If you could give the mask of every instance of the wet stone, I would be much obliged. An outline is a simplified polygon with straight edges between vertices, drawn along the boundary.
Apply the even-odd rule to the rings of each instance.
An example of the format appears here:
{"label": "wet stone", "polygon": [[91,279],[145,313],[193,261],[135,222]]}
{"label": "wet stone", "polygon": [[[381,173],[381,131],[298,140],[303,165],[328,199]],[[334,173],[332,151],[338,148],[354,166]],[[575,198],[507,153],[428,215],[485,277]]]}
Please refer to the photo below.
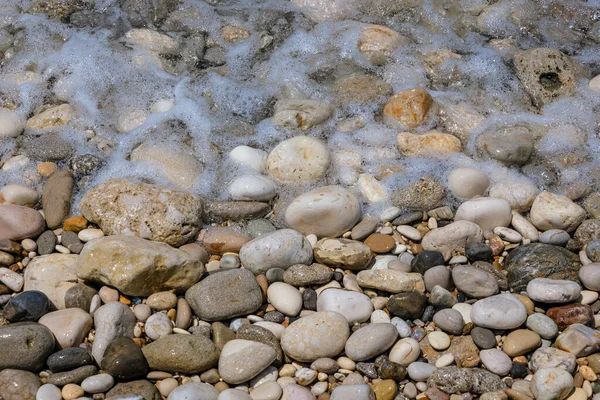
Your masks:
{"label": "wet stone", "polygon": [[97,291],[89,286],[82,283],[78,283],[73,286],[69,288],[65,294],[65,308],[80,308],[85,311],[89,311],[92,302],[92,298],[97,294]]}
{"label": "wet stone", "polygon": [[11,298],[4,307],[3,313],[3,317],[11,322],[36,321],[47,313],[53,310],[53,307],[46,295],[40,291],[30,290]]}
{"label": "wet stone", "polygon": [[387,305],[388,310],[394,315],[404,319],[414,320],[421,317],[427,304],[427,297],[422,293],[414,291],[412,292],[401,293],[391,296],[389,299]]}
{"label": "wet stone", "polygon": [[93,365],[94,361],[90,352],[83,348],[77,347],[60,350],[48,357],[47,364],[50,370],[54,372],[70,371],[83,366],[89,365]]}
{"label": "wet stone", "polygon": [[138,378],[145,375],[148,369],[148,364],[141,350],[131,338],[125,337],[119,337],[112,341],[107,347],[104,353],[104,357],[101,364],[103,370],[115,378],[121,380],[128,380]]}
{"label": "wet stone", "polygon": [[48,377],[47,383],[53,384],[57,386],[62,387],[68,384],[79,384],[85,379],[96,374],[98,372],[98,368],[93,365],[86,365],[77,368],[73,370],[62,372],[58,372],[53,374]]}

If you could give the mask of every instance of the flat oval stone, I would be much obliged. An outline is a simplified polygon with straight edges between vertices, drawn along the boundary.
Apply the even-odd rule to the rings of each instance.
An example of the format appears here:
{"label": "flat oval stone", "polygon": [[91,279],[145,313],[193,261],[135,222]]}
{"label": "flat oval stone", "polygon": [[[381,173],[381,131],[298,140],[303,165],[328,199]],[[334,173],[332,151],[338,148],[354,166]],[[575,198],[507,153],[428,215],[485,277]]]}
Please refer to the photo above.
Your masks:
{"label": "flat oval stone", "polygon": [[425,292],[425,286],[421,274],[417,273],[412,273],[388,269],[371,269],[369,270],[360,271],[357,275],[358,284],[363,288],[371,288],[381,290],[392,293],[397,293],[411,291],[416,291]]}
{"label": "flat oval stone", "polygon": [[434,314],[433,318],[433,322],[441,329],[452,334],[458,335],[462,334],[463,329],[464,325],[464,321],[461,313],[453,309],[444,309],[439,311]]}
{"label": "flat oval stone", "polygon": [[45,220],[39,212],[32,208],[16,205],[8,204],[0,205],[0,240],[8,239],[16,241],[28,238],[34,238],[40,235],[43,231],[46,225]]}
{"label": "flat oval stone", "polygon": [[331,395],[330,400],[343,400],[347,399],[362,400],[370,400],[374,398],[374,393],[370,386],[366,384],[358,384],[354,385],[344,385],[338,386],[332,391]]}
{"label": "flat oval stone", "polygon": [[283,279],[285,283],[298,287],[329,283],[333,275],[333,270],[326,266],[318,263],[314,263],[309,265],[301,264],[296,264],[291,266],[284,272]]}
{"label": "flat oval stone", "polygon": [[250,396],[251,400],[264,400],[279,399],[283,393],[281,386],[276,382],[265,382],[254,388]]}
{"label": "flat oval stone", "polygon": [[345,348],[345,352],[348,357],[354,361],[366,361],[384,352],[393,345],[398,335],[397,329],[391,323],[374,323],[359,329],[352,334],[346,343]]}
{"label": "flat oval stone", "polygon": [[199,318],[209,321],[216,321],[253,313],[262,305],[262,293],[254,275],[249,270],[243,269],[216,271],[187,290],[185,297],[191,307]]}
{"label": "flat oval stone", "polygon": [[511,370],[512,366],[512,361],[510,357],[504,352],[498,349],[489,349],[487,350],[482,350],[479,355],[483,364],[489,371],[494,373],[500,376],[504,376],[509,374]]}
{"label": "flat oval stone", "polygon": [[0,369],[5,369],[10,368],[36,372],[42,369],[48,357],[54,349],[55,345],[55,338],[51,331],[43,325],[32,322],[21,322],[0,327]]}
{"label": "flat oval stone", "polygon": [[150,369],[155,370],[171,372],[181,372],[191,374],[201,373],[217,365],[220,353],[219,349],[211,340],[204,336],[200,335],[190,335],[176,334],[165,336],[143,347],[142,352],[149,365]]}
{"label": "flat oval stone", "polygon": [[424,250],[436,250],[450,255],[452,251],[459,250],[464,250],[467,243],[479,243],[483,242],[483,232],[479,225],[467,220],[461,220],[430,231],[423,237],[421,244]]}
{"label": "flat oval stone", "polygon": [[288,284],[281,282],[274,282],[269,287],[267,291],[267,298],[273,307],[284,314],[290,316],[294,316],[298,314],[302,308],[303,302],[302,296],[296,288]]}
{"label": "flat oval stone", "polygon": [[317,262],[327,265],[335,265],[345,269],[356,270],[362,270],[368,266],[373,257],[373,254],[369,246],[359,241],[348,239],[325,238],[318,241],[314,248],[314,255]]}
{"label": "flat oval stone", "polygon": [[589,305],[579,304],[570,304],[558,307],[555,307],[548,309],[546,315],[554,321],[558,325],[559,330],[563,330],[569,326],[575,324],[583,324],[585,325],[591,323],[594,319],[594,314],[592,309]]}
{"label": "flat oval stone", "polygon": [[53,384],[57,386],[62,387],[69,384],[74,384],[78,385],[86,378],[97,374],[98,370],[95,365],[87,365],[68,371],[55,373],[50,375],[47,380],[47,383]]}
{"label": "flat oval stone", "polygon": [[360,204],[354,195],[349,191],[339,186],[327,186],[314,189],[299,196],[289,205],[285,213],[285,222],[292,228],[306,234],[315,234],[318,238],[339,236],[353,227],[360,218],[361,214]]}
{"label": "flat oval stone", "polygon": [[566,232],[562,230],[558,229],[551,229],[546,231],[540,235],[539,240],[542,243],[550,244],[552,245],[564,247],[570,239],[570,235]]}
{"label": "flat oval stone", "polygon": [[571,281],[542,278],[535,278],[528,283],[527,288],[527,295],[531,300],[544,303],[567,303],[576,300],[579,296],[582,288],[576,283]]}
{"label": "flat oval stone", "polygon": [[374,253],[388,253],[394,248],[396,244],[394,239],[391,235],[387,235],[378,233],[374,233],[365,238],[364,244],[368,246]]}
{"label": "flat oval stone", "polygon": [[527,317],[526,325],[529,329],[539,334],[543,338],[549,340],[554,339],[558,334],[558,327],[554,321],[551,318],[544,314],[539,313],[535,313]]}
{"label": "flat oval stone", "polygon": [[333,311],[340,314],[352,325],[359,322],[367,321],[370,317],[374,309],[373,305],[369,297],[361,293],[341,289],[332,288],[322,291],[317,300],[317,311]]}
{"label": "flat oval stone", "polygon": [[283,333],[281,339],[281,345],[284,351],[292,358],[301,362],[311,362],[319,358],[336,356],[342,351],[349,336],[349,330],[348,323],[342,314],[331,311],[317,312],[301,318],[289,325]]}
{"label": "flat oval stone", "polygon": [[463,265],[457,265],[452,270],[452,279],[456,286],[456,288],[470,297],[477,298],[483,298],[491,296],[499,292],[498,282],[493,275],[483,270]]}
{"label": "flat oval stone", "polygon": [[260,236],[243,245],[240,251],[240,261],[245,268],[257,275],[263,273],[274,267],[285,269],[295,264],[310,264],[313,256],[313,251],[312,247],[306,238],[300,232],[290,229],[283,229]]}
{"label": "flat oval stone", "polygon": [[88,365],[92,365],[94,361],[89,351],[80,347],[74,347],[61,350],[51,355],[48,358],[46,362],[49,368],[53,372],[58,372],[75,369],[82,366]]}
{"label": "flat oval stone", "polygon": [[114,380],[112,376],[106,373],[95,375],[87,378],[83,380],[81,384],[81,388],[85,390],[86,392],[94,394],[95,393],[103,393],[109,390],[114,384]]}
{"label": "flat oval stone", "polygon": [[471,331],[471,336],[475,344],[481,349],[490,349],[495,347],[497,343],[494,333],[488,329],[478,327],[474,327]]}
{"label": "flat oval stone", "polygon": [[475,302],[471,310],[471,318],[474,323],[481,327],[493,329],[513,329],[518,327],[526,321],[527,317],[527,311],[521,300],[510,294],[500,294],[483,299]]}
{"label": "flat oval stone", "polygon": [[413,362],[408,366],[407,371],[409,376],[413,381],[420,382],[426,382],[433,372],[437,369],[434,365],[424,362]]}
{"label": "flat oval stone", "polygon": [[38,400],[61,400],[63,399],[60,388],[54,385],[50,384],[41,385],[37,391],[35,399]]}
{"label": "flat oval stone", "polygon": [[541,345],[541,337],[535,332],[525,329],[519,329],[510,333],[503,342],[503,350],[508,356],[514,357],[526,354]]}
{"label": "flat oval stone", "polygon": [[555,343],[558,348],[569,352],[578,357],[586,356],[598,352],[600,349],[600,338],[597,337],[597,331],[587,326],[580,324],[573,324],[563,331],[557,338]]}
{"label": "flat oval stone", "polygon": [[439,331],[433,331],[428,334],[427,337],[431,346],[437,351],[441,351],[445,350],[450,346],[451,342],[450,338],[446,333]]}
{"label": "flat oval stone", "polygon": [[156,340],[161,337],[171,334],[173,332],[173,328],[170,319],[165,312],[160,312],[152,315],[148,318],[145,324],[145,332],[148,337],[153,340]]}
{"label": "flat oval stone", "polygon": [[[271,364],[276,358],[276,353],[271,347],[265,344],[253,341],[240,339],[235,339],[226,343],[221,352],[218,365],[219,374],[224,381],[231,384],[238,384],[248,381],[256,376]],[[252,357],[247,356],[252,353]]]}
{"label": "flat oval stone", "polygon": [[455,221],[466,220],[478,224],[482,230],[492,230],[497,227],[504,227],[508,226],[512,218],[512,214],[510,205],[506,200],[502,199],[483,197],[479,197],[462,203],[458,208],[455,215]]}

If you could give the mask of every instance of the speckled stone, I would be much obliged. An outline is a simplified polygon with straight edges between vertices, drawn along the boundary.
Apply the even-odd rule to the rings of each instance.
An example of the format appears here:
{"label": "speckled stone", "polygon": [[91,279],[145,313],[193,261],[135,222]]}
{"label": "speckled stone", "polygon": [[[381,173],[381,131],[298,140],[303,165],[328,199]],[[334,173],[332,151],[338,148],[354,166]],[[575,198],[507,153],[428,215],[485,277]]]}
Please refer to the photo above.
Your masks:
{"label": "speckled stone", "polygon": [[41,384],[40,379],[34,374],[28,371],[13,369],[4,369],[0,374],[0,395],[3,400],[32,400],[36,399],[36,394]]}
{"label": "speckled stone", "polygon": [[198,335],[186,335],[176,334],[164,336],[157,340],[143,347],[142,351],[149,365],[150,369],[172,372],[180,372],[192,374],[202,372],[216,366],[218,361],[220,352],[218,347],[206,337]]}
{"label": "speckled stone", "polygon": [[85,365],[93,365],[94,361],[89,351],[80,347],[69,348],[64,349],[52,354],[47,360],[47,365],[52,372],[59,372],[72,370]]}
{"label": "speckled stone", "polygon": [[106,394],[106,400],[116,400],[124,398],[126,394],[128,398],[132,394],[141,396],[145,400],[161,400],[161,396],[155,385],[146,380],[137,380],[118,384],[107,393]]}

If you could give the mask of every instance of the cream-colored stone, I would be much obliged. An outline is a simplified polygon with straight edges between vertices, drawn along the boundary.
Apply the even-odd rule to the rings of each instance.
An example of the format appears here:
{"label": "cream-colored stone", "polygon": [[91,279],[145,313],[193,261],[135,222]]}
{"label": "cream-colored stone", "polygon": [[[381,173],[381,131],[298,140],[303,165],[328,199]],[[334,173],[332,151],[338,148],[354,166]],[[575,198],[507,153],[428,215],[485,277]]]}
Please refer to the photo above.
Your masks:
{"label": "cream-colored stone", "polygon": [[334,108],[329,103],[315,100],[297,99],[281,99],[275,105],[273,119],[275,125],[288,128],[299,128],[304,131],[322,123],[328,120],[334,112]]}
{"label": "cream-colored stone", "polygon": [[570,232],[575,230],[581,223],[585,219],[586,213],[584,209],[565,196],[555,194],[550,192],[544,191],[537,196],[532,204],[530,214],[531,222],[539,229],[544,231],[552,229],[561,229]]}
{"label": "cream-colored stone", "polygon": [[25,269],[24,280],[24,291],[33,290],[37,290],[43,292],[58,309],[65,309],[65,304],[64,298],[68,289],[77,283],[77,274],[76,274],[78,259],[78,255],[66,255],[55,253],[36,257],[31,260]]}
{"label": "cream-colored stone", "polygon": [[373,64],[377,65],[381,65],[386,63],[393,52],[397,48],[402,44],[408,42],[408,39],[391,29],[380,25],[374,25],[362,29],[358,43],[358,49],[365,58]]}
{"label": "cream-colored stone", "polygon": [[26,125],[29,128],[42,130],[48,128],[65,125],[75,117],[76,110],[74,106],[69,104],[63,104],[51,107],[27,120]]}
{"label": "cream-colored stone", "polygon": [[322,179],[325,175],[330,165],[330,155],[329,150],[326,145],[319,140],[308,136],[297,136],[280,143],[272,150],[268,157],[267,164],[267,171],[272,178],[278,181],[286,183],[297,183],[314,181]]}
{"label": "cream-colored stone", "polygon": [[413,157],[440,157],[449,155],[449,154],[461,151],[462,147],[459,139],[452,135],[436,131],[430,131],[424,134],[412,134],[408,132],[402,132],[397,135],[397,141],[400,152],[406,156]]}

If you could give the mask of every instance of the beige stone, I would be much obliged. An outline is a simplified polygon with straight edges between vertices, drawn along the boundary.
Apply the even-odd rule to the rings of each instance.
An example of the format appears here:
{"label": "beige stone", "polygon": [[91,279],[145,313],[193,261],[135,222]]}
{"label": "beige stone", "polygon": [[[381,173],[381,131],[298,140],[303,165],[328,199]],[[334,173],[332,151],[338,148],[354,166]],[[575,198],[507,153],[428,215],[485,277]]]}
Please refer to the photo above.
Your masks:
{"label": "beige stone", "polygon": [[42,130],[47,128],[65,125],[72,120],[75,116],[76,111],[75,107],[69,104],[63,104],[57,106],[51,107],[27,120],[26,125],[29,128]]}
{"label": "beige stone", "polygon": [[146,162],[155,168],[163,176],[180,187],[185,189],[189,189],[195,184],[203,170],[201,163],[195,157],[192,150],[183,144],[175,143],[171,143],[167,144],[158,142],[149,141],[143,143],[131,152],[131,161],[142,162]]}
{"label": "beige stone", "polygon": [[236,43],[246,39],[250,37],[250,32],[240,27],[228,25],[225,25],[221,30],[221,35],[223,40],[228,43]]}
{"label": "beige stone", "polygon": [[197,196],[191,193],[174,189],[164,186],[133,182],[125,179],[110,179],[91,189],[83,198],[80,203],[80,212],[87,220],[99,225],[105,234],[110,235],[122,234],[139,236],[146,239],[164,242],[173,246],[179,246],[195,239],[199,231],[202,221],[202,200]]}
{"label": "beige stone", "polygon": [[171,247],[165,243],[149,241],[133,236],[108,236],[87,242],[81,253],[77,268],[78,277],[87,281],[103,283],[114,287],[124,294],[135,296],[147,296],[160,291],[171,290],[182,291],[187,289],[199,280],[203,270],[203,264],[192,255],[184,251]]}
{"label": "beige stone", "polygon": [[460,152],[462,147],[459,139],[452,135],[436,131],[430,131],[424,134],[412,134],[408,132],[402,132],[397,135],[397,140],[399,151],[406,156],[417,157],[441,157],[456,152]]}
{"label": "beige stone", "polygon": [[44,315],[38,322],[50,329],[56,338],[59,345],[63,348],[75,347],[82,343],[92,326],[92,319],[89,313],[79,308],[69,308],[61,310],[54,311]]}
{"label": "beige stone", "polygon": [[272,150],[268,157],[267,164],[267,169],[270,176],[277,181],[287,183],[295,183],[315,181],[323,178],[328,170],[330,163],[330,155],[329,150],[325,144],[319,140],[308,136],[297,136],[280,143]]}
{"label": "beige stone", "polygon": [[243,234],[237,232],[230,228],[220,227],[212,227],[201,233],[198,239],[211,254],[221,254],[229,252],[234,252],[238,253],[243,245],[251,240],[251,238]]}
{"label": "beige stone", "polygon": [[570,232],[575,230],[585,218],[586,214],[585,210],[580,206],[565,196],[555,194],[550,192],[544,191],[535,198],[531,207],[530,214],[531,222],[539,229],[543,231],[554,229],[561,229]]}
{"label": "beige stone", "polygon": [[397,47],[408,42],[408,39],[396,32],[384,26],[376,25],[364,28],[361,32],[358,43],[358,49],[367,60],[376,65],[381,65],[386,63],[393,52]]}
{"label": "beige stone", "polygon": [[315,258],[317,262],[327,265],[334,265],[353,270],[360,270],[366,268],[373,257],[373,254],[370,248],[362,242],[349,239],[343,239],[325,238],[317,242],[313,249]]}
{"label": "beige stone", "polygon": [[295,99],[283,99],[276,102],[274,109],[273,122],[279,126],[289,128],[299,128],[304,131],[322,123],[329,119],[333,113],[334,109],[329,103],[317,100]]}
{"label": "beige stone", "polygon": [[55,253],[36,257],[32,259],[25,270],[24,279],[24,291],[31,290],[37,290],[43,292],[58,309],[65,309],[64,297],[68,289],[77,283],[77,279],[76,270],[79,256]]}

